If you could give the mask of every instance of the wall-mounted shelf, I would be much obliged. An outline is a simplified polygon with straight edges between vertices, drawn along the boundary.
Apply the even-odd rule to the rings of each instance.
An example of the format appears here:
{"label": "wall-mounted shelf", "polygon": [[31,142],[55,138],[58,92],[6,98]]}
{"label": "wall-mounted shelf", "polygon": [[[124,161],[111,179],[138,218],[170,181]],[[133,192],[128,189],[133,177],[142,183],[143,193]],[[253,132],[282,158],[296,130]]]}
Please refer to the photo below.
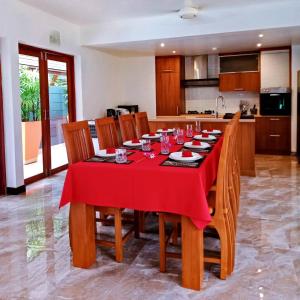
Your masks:
{"label": "wall-mounted shelf", "polygon": [[218,87],[219,85],[219,78],[211,78],[207,79],[194,79],[182,80],[182,82],[183,86],[187,88],[190,87]]}

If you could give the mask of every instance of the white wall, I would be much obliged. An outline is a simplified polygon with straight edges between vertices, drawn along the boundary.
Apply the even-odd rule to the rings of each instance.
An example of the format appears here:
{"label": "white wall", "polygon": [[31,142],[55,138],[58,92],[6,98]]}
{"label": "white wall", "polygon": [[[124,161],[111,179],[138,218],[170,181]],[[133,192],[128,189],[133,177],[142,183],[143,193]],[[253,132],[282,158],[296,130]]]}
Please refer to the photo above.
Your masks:
{"label": "white wall", "polygon": [[296,152],[297,148],[297,72],[300,71],[300,45],[293,45],[292,48],[292,118],[291,131],[292,141],[291,150],[292,152]]}
{"label": "white wall", "polygon": [[[75,73],[76,101],[77,119],[99,117],[109,105],[110,102],[118,98],[118,80],[113,81],[117,72],[115,68],[118,58],[92,49],[82,48],[80,45],[80,38],[79,27],[29,6],[15,0],[1,1],[0,18],[0,55],[2,64],[5,136],[7,186],[12,187],[17,187],[23,185],[23,172],[21,126],[18,68],[18,42],[34,46],[70,54],[75,56]],[[54,30],[58,30],[61,34],[61,45],[57,46],[49,43],[49,33]]]}
{"label": "white wall", "polygon": [[148,57],[135,57],[121,58],[120,63],[120,71],[121,79],[120,77],[121,89],[121,97],[116,104],[139,104],[139,111],[146,111],[149,117],[154,117],[156,114],[156,100],[155,77],[155,56],[150,56]]}
{"label": "white wall", "polygon": [[186,111],[191,110],[196,110],[199,112],[203,112],[206,110],[216,110],[215,99],[220,95],[224,95],[226,109],[221,109],[219,104],[219,113],[229,112],[233,113],[239,110],[239,105],[241,100],[249,102],[249,108],[253,107],[254,103],[258,108],[259,104],[259,93],[244,92],[240,93],[234,92],[220,92],[218,87],[204,87],[198,88],[193,87],[191,88],[186,88],[185,92],[186,98]]}

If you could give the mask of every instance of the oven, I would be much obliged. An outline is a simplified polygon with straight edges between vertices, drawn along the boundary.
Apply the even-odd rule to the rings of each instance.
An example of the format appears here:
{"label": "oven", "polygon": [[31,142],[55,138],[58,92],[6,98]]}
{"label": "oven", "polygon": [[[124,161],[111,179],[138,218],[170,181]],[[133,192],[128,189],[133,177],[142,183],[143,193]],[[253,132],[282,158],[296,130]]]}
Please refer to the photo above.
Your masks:
{"label": "oven", "polygon": [[260,114],[263,115],[278,115],[287,116],[291,115],[291,93],[289,89],[287,88],[271,88],[269,89],[262,89],[260,95]]}

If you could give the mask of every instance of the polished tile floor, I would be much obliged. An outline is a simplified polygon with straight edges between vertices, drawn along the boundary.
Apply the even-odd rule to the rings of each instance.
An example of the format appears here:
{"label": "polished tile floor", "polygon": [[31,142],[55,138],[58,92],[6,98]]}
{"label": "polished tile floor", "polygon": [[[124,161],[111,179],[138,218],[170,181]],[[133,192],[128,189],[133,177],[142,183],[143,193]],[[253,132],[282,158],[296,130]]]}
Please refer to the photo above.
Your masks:
{"label": "polished tile floor", "polygon": [[241,209],[238,222],[237,251],[235,271],[226,281],[218,280],[218,268],[213,266],[206,269],[203,290],[196,292],[180,288],[180,260],[168,260],[168,273],[162,275],[158,270],[158,260],[159,246],[156,232],[157,228],[154,216],[149,225],[149,233],[144,234],[140,240],[132,240],[126,245],[124,263],[118,264],[112,260],[113,251],[104,249],[98,249],[97,264],[89,270],[72,268],[70,250],[68,244],[68,207],[57,210],[65,172],[27,187],[27,195],[0,197],[0,299],[175,299],[300,299],[300,168],[295,158],[278,156],[256,156],[257,178],[242,177]]}

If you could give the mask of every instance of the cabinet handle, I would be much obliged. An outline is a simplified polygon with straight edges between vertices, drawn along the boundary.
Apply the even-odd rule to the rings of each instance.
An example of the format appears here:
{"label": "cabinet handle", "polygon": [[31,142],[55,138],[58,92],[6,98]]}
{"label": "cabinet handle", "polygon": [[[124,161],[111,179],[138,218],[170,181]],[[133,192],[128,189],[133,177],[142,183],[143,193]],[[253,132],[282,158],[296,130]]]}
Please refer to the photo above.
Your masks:
{"label": "cabinet handle", "polygon": [[270,118],[271,121],[279,121],[281,119],[277,118]]}
{"label": "cabinet handle", "polygon": [[238,91],[243,91],[245,89],[241,88],[236,88],[233,90]]}
{"label": "cabinet handle", "polygon": [[280,135],[278,134],[270,134],[270,137],[280,137]]}
{"label": "cabinet handle", "polygon": [[173,70],[167,69],[165,70],[160,71],[162,72],[173,72]]}

